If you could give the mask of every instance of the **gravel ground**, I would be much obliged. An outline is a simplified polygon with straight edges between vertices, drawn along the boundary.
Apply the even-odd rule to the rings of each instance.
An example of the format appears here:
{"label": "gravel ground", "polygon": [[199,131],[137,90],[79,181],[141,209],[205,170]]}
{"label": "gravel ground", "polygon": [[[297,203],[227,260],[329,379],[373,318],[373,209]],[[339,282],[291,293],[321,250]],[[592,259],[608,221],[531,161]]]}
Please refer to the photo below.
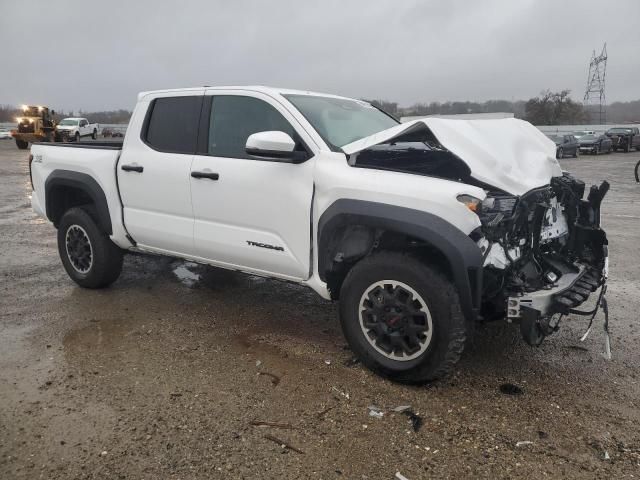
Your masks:
{"label": "gravel ground", "polygon": [[[606,200],[604,221],[611,243],[611,277],[609,291],[612,331],[613,360],[604,360],[601,322],[584,344],[578,341],[586,326],[583,318],[571,318],[538,349],[524,345],[516,328],[496,323],[479,329],[452,378],[423,388],[398,385],[373,375],[354,360],[340,332],[336,307],[305,288],[157,257],[127,256],[122,277],[110,288],[100,291],[81,290],[66,277],[57,255],[54,227],[31,212],[27,155],[8,140],[0,146],[0,479],[97,479],[308,478],[391,479],[398,470],[408,478],[637,478],[640,474],[639,357],[637,316],[640,306],[638,274],[640,215],[634,208],[639,187],[632,178],[632,167],[640,157],[636,152],[563,160],[563,166],[588,181],[610,180],[612,189]],[[388,411],[380,418],[368,415],[370,404],[386,409],[409,404],[422,423],[416,431],[409,415]],[[523,390],[517,395],[502,394],[500,385],[513,383]],[[258,422],[282,424],[266,427]]]}

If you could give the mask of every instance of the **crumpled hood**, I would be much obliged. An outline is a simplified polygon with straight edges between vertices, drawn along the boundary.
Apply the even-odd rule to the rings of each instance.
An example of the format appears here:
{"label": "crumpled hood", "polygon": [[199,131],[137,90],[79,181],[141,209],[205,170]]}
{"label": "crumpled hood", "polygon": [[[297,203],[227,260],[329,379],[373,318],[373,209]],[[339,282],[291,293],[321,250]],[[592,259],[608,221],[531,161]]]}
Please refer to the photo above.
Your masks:
{"label": "crumpled hood", "polygon": [[348,156],[378,144],[390,142],[405,134],[415,132],[426,127],[435,135],[439,143],[466,163],[470,169],[472,177],[486,184],[515,195],[521,195],[533,189],[549,185],[552,177],[563,175],[556,157],[556,144],[528,122],[514,118],[491,120],[456,120],[437,118],[425,118],[398,125],[346,145],[342,149]]}

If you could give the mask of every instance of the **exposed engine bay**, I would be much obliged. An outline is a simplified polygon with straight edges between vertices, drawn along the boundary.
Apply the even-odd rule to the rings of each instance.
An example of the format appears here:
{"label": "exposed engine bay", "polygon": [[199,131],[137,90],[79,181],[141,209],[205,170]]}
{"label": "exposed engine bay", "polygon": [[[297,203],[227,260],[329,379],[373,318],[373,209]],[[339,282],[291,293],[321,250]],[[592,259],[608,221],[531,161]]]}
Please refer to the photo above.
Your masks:
{"label": "exposed engine bay", "polygon": [[562,176],[552,178],[550,186],[534,190],[518,197],[499,192],[490,192],[478,211],[482,224],[477,242],[484,254],[484,292],[483,315],[486,319],[503,318],[520,322],[523,337],[529,344],[538,345],[544,337],[557,329],[562,316],[574,313],[573,309],[581,304],[606,281],[608,263],[607,240],[605,232],[600,228],[600,205],[610,186],[607,182],[592,187],[584,200],[585,184],[565,172]]}
{"label": "exposed engine bay", "polygon": [[[447,179],[483,188],[488,196],[482,201],[473,197],[457,198],[478,214],[482,225],[470,235],[483,253],[483,283],[481,315],[484,320],[506,319],[520,325],[523,337],[530,345],[538,345],[544,337],[556,331],[563,316],[570,314],[595,314],[604,296],[608,264],[607,238],[600,226],[600,205],[609,188],[608,182],[591,187],[585,199],[585,183],[562,171],[555,157],[555,145],[530,124],[513,119],[494,121],[449,121],[427,118],[390,129],[387,135],[377,135],[346,147],[350,165],[355,167],[388,170]],[[582,312],[574,309],[600,288],[601,292],[594,312]]]}

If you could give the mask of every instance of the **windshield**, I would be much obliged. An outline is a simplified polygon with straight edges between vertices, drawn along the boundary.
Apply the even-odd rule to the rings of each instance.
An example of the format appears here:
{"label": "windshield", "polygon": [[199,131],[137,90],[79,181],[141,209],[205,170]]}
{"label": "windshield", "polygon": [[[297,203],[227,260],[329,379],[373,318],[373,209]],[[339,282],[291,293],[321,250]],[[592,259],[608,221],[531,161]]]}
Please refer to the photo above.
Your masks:
{"label": "windshield", "polygon": [[338,148],[373,134],[392,127],[398,124],[396,120],[366,102],[347,99],[318,96],[294,94],[290,95],[284,95],[301,113],[331,147]]}
{"label": "windshield", "polygon": [[597,138],[597,136],[593,134],[589,134],[585,135],[582,135],[580,139],[585,141],[596,140]]}
{"label": "windshield", "polygon": [[592,135],[592,133],[587,131],[578,131],[580,132],[575,132],[573,135],[576,137],[581,137],[587,135]]}
{"label": "windshield", "polygon": [[73,126],[78,125],[79,120],[69,119],[63,119],[59,124],[59,125],[66,126]]}
{"label": "windshield", "polygon": [[631,133],[631,129],[627,128],[613,128],[609,130],[609,133]]}

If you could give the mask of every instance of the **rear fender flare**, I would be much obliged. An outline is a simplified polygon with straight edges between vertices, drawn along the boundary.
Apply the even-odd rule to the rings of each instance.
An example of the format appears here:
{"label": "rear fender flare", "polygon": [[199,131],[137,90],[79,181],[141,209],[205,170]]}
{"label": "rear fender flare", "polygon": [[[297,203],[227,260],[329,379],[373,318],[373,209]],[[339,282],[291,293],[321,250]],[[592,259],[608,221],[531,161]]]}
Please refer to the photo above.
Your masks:
{"label": "rear fender flare", "polygon": [[332,262],[330,247],[332,234],[338,229],[347,225],[363,225],[405,234],[423,241],[439,251],[449,264],[454,283],[458,291],[463,313],[468,321],[476,321],[480,307],[482,287],[482,257],[481,250],[473,240],[456,227],[443,219],[430,213],[408,208],[374,202],[348,199],[341,199],[330,205],[320,217],[318,225],[318,274],[322,280],[326,282],[326,274],[330,269]]}
{"label": "rear fender flare", "polygon": [[55,224],[57,224],[63,212],[58,211],[55,207],[55,192],[60,188],[67,187],[77,189],[82,191],[91,199],[96,211],[98,223],[102,230],[110,236],[112,233],[112,225],[106,196],[103,190],[94,178],[87,174],[68,170],[54,170],[47,178],[45,182],[45,201],[47,218]]}

